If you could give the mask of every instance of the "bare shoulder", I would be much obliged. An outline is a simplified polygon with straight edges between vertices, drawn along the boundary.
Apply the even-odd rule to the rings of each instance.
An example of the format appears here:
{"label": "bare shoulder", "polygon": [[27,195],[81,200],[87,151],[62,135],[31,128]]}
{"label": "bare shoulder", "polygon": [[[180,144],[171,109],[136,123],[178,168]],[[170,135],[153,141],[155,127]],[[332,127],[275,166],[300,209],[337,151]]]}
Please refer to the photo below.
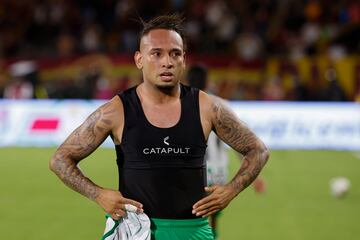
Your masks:
{"label": "bare shoulder", "polygon": [[72,132],[64,142],[58,149],[55,155],[65,155],[69,157],[74,160],[79,161],[87,156],[97,148],[110,134],[114,135],[114,131],[115,132],[122,127],[123,118],[123,114],[122,105],[120,99],[115,99],[118,97],[114,97],[113,99],[98,108],[91,114],[87,118],[81,125]]}
{"label": "bare shoulder", "polygon": [[85,123],[90,120],[90,124],[92,122],[91,120],[95,121],[97,126],[102,126],[106,128],[106,130],[111,131],[115,128],[116,128],[119,123],[123,118],[123,106],[121,101],[119,97],[116,96],[106,103],[102,105],[91,114],[85,122]]}
{"label": "bare shoulder", "polygon": [[102,113],[102,122],[103,122],[108,125],[111,134],[112,134],[115,144],[120,144],[120,141],[124,124],[124,111],[123,104],[121,100],[118,96],[115,96],[107,103],[100,107],[100,109]]}
{"label": "bare shoulder", "polygon": [[[220,122],[219,123],[219,118],[222,113],[219,112],[221,111],[227,113],[227,114],[232,113],[232,111],[225,100],[217,96],[200,91],[199,95],[200,109],[201,119],[204,130],[205,133],[209,133],[206,135],[207,137],[211,130],[215,129],[216,133],[218,131],[217,127]],[[236,117],[234,113],[232,117]]]}
{"label": "bare shoulder", "polygon": [[116,120],[119,118],[123,118],[123,104],[121,100],[118,96],[116,96],[111,99],[111,100],[100,107],[101,110],[103,111],[105,119],[106,118],[108,118]]}
{"label": "bare shoulder", "polygon": [[[87,119],[94,119],[96,122],[95,126],[100,134],[112,135],[113,140],[116,145],[121,143],[122,134],[124,126],[125,117],[124,116],[124,107],[122,102],[119,96],[115,96],[109,101],[101,106],[93,113]],[[89,121],[90,125],[94,125],[93,121]]]}
{"label": "bare shoulder", "polygon": [[210,112],[213,126],[217,134],[222,140],[240,153],[244,154],[251,150],[260,147],[264,147],[262,142],[247,125],[246,123],[241,120],[231,108],[229,104],[224,100],[218,97],[213,96],[212,100]]}
{"label": "bare shoulder", "polygon": [[219,97],[214,95],[208,94],[202,91],[201,90],[199,94],[200,108],[202,113],[206,118],[208,120],[213,124],[213,122],[216,117],[219,110],[229,108],[225,100]]}
{"label": "bare shoulder", "polygon": [[205,91],[199,90],[199,102],[200,106],[203,110],[207,110],[211,109],[212,101],[213,101],[213,97],[209,94],[204,92]]}

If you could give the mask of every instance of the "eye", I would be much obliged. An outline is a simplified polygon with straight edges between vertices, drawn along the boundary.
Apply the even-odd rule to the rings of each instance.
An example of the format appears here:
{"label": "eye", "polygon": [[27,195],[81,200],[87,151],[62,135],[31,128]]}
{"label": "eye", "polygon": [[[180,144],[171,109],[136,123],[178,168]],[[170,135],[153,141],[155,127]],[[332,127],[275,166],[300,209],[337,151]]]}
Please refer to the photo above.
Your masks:
{"label": "eye", "polygon": [[154,52],[152,52],[151,55],[154,56],[158,57],[162,54],[160,52],[156,51]]}
{"label": "eye", "polygon": [[179,51],[174,51],[173,53],[172,51],[172,56],[174,57],[178,57],[181,56],[181,52]]}

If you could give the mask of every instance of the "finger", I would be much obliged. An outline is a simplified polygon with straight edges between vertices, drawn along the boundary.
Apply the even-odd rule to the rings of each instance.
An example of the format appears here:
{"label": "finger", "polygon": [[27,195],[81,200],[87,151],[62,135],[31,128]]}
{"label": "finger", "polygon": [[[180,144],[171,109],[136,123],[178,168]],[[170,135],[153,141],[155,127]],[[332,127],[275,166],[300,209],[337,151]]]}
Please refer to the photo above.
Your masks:
{"label": "finger", "polygon": [[[123,198],[123,202],[121,203],[125,204],[129,204],[135,206],[137,208],[142,209],[143,207],[144,206],[140,203],[136,201],[131,199]],[[125,207],[124,208],[125,210]]]}
{"label": "finger", "polygon": [[207,203],[213,200],[215,198],[211,195],[210,195],[208,196],[207,196],[203,198],[197,202],[193,205],[193,209],[195,209],[199,207],[199,206]]}
{"label": "finger", "polygon": [[203,211],[207,209],[212,208],[214,206],[219,206],[219,202],[217,200],[213,200],[213,201],[208,202],[202,205],[199,205],[196,209],[195,207],[192,211],[193,214],[197,214],[198,212]]}
{"label": "finger", "polygon": [[122,197],[117,203],[114,207],[117,208],[121,209],[125,211],[127,211],[139,213],[143,213],[143,205],[140,203],[130,199],[124,198]]}
{"label": "finger", "polygon": [[203,217],[207,217],[212,215],[221,210],[219,209],[215,209],[202,216]]}
{"label": "finger", "polygon": [[126,211],[133,212],[137,212],[138,210],[139,209],[135,206],[131,204],[125,204],[124,206]]}
{"label": "finger", "polygon": [[217,187],[216,185],[211,185],[213,186],[209,186],[205,187],[205,191],[209,193],[213,192],[213,190],[214,192]]}
{"label": "finger", "polygon": [[118,209],[114,211],[111,215],[114,220],[119,220],[120,218],[125,216],[126,212],[121,209]]}
{"label": "finger", "polygon": [[120,220],[121,216],[115,215],[116,214],[111,214],[111,217],[112,219],[117,221]]}
{"label": "finger", "polygon": [[203,210],[196,213],[196,216],[200,216],[204,217],[205,216],[210,215],[210,213],[214,211],[218,211],[220,208],[217,204],[216,206],[213,206]]}
{"label": "finger", "polygon": [[199,205],[197,208],[193,209],[195,212],[198,212],[209,208],[215,205],[218,205],[218,201],[214,199],[213,200],[202,205]]}
{"label": "finger", "polygon": [[144,212],[143,208],[141,206],[141,208],[136,206],[132,204],[127,203],[125,204],[119,204],[118,203],[117,208],[123,209],[121,210],[132,212],[137,213],[139,214]]}

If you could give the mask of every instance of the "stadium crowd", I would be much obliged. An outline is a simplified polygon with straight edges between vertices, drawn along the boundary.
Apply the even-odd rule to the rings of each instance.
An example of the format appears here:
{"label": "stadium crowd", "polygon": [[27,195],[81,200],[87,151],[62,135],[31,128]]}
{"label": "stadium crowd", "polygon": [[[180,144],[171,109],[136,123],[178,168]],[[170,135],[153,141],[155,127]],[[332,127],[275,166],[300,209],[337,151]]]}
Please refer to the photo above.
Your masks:
{"label": "stadium crowd", "polygon": [[[160,13],[183,12],[186,19],[187,47],[190,53],[205,59],[210,55],[228,60],[230,66],[235,58],[251,66],[258,65],[257,72],[265,72],[268,59],[275,57],[285,62],[295,62],[304,57],[325,56],[331,63],[350,55],[358,56],[360,52],[360,2],[355,0],[333,0],[330,5],[326,0],[256,0],[252,1],[240,0],[170,0],[166,1],[154,0],[149,1],[141,0],[80,0],[76,1],[64,0],[30,0],[22,1],[0,0],[0,96],[12,98],[24,97],[79,98],[107,98],[128,84],[123,82],[118,84],[109,83],[106,76],[98,66],[85,72],[80,76],[73,79],[59,79],[43,82],[35,73],[42,70],[32,65],[33,70],[25,74],[31,73],[30,80],[20,81],[16,67],[11,68],[11,64],[17,59],[61,59],[88,54],[125,55],[132,54],[137,49],[138,33],[140,28],[139,17],[147,19]],[[320,84],[312,79],[304,86],[304,80],[294,70],[291,79],[291,87],[284,86],[282,76],[264,73],[256,84],[245,81],[218,81],[213,88],[214,93],[229,99],[254,100],[299,100],[350,101],[360,97],[360,79],[355,78],[354,89],[347,93],[339,83],[336,69],[330,65],[318,75],[326,84]],[[360,72],[360,63],[357,59],[356,71]],[[127,76],[122,76],[120,80],[129,80]],[[16,85],[8,92],[9,85]],[[19,85],[26,89],[20,92]]]}

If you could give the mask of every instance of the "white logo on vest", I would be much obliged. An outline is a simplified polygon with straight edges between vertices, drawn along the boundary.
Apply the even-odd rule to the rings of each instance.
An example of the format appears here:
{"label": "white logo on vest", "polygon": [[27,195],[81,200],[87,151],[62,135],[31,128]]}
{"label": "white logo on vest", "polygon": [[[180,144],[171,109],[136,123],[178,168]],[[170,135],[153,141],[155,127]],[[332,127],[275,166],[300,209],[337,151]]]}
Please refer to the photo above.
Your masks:
{"label": "white logo on vest", "polygon": [[168,136],[164,138],[164,144],[169,145],[169,143],[167,141],[169,140],[169,136]]}
{"label": "white logo on vest", "polygon": [[[189,154],[190,148],[188,147],[167,147],[163,148],[159,147],[152,147],[148,148],[144,148],[143,150],[143,154],[147,155],[156,154]],[[166,136],[163,140],[163,143],[168,146],[171,144],[168,141],[170,136]]]}

